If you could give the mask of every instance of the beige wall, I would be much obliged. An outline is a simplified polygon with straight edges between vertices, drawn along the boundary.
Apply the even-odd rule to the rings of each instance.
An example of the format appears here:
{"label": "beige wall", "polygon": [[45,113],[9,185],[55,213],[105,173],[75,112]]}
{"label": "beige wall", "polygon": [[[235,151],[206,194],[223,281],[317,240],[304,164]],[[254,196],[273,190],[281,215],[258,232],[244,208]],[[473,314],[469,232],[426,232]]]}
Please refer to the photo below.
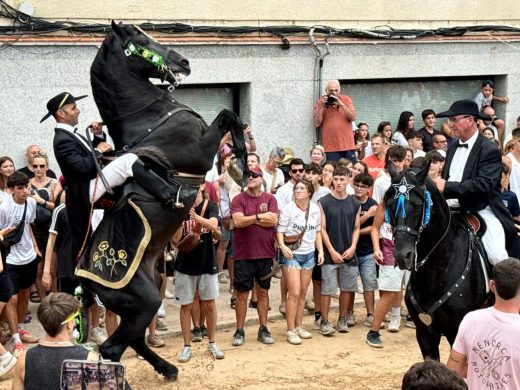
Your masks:
{"label": "beige wall", "polygon": [[[104,23],[111,19],[130,21],[176,21],[195,24],[206,23],[232,25],[277,25],[286,24],[307,25],[322,24],[339,28],[364,28],[369,29],[379,25],[389,25],[395,28],[429,28],[476,24],[502,24],[520,26],[520,6],[518,0],[502,0],[498,2],[478,0],[472,1],[450,0],[414,0],[328,1],[288,0],[284,1],[232,0],[181,1],[177,0],[121,0],[117,1],[97,0],[25,0],[36,7],[34,16],[49,19],[100,22]],[[21,0],[7,0],[10,5],[17,8]],[[317,3],[324,6],[316,7]]]}

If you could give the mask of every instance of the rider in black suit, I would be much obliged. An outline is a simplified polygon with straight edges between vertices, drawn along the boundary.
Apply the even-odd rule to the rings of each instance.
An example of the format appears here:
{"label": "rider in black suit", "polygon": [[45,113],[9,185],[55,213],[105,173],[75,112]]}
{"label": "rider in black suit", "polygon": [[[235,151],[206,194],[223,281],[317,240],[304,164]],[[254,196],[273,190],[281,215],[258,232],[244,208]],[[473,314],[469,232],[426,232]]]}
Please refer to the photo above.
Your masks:
{"label": "rider in black suit", "polygon": [[[78,123],[78,117],[80,112],[75,102],[87,96],[74,97],[69,93],[63,92],[50,100],[47,104],[48,113],[42,118],[41,123],[53,114],[57,122],[53,144],[55,156],[65,178],[65,183],[67,190],[66,205],[75,252],[79,252],[89,226],[91,200],[95,201],[101,197],[106,190],[100,180],[95,181],[98,174],[93,156],[86,139],[75,131],[75,127]],[[162,202],[169,203],[174,199],[176,192],[167,182],[145,167],[134,153],[126,153],[104,168],[103,172],[109,185],[113,187],[123,184],[127,178],[132,177],[144,188]],[[90,129],[94,135],[93,145],[98,159],[103,152],[111,150],[111,146],[106,141],[106,136],[103,132],[101,123],[93,122]]]}
{"label": "rider in black suit", "polygon": [[[455,137],[459,138],[459,142],[454,142],[448,150],[446,160],[441,179],[437,179],[437,186],[447,200],[456,199],[462,210],[469,213],[479,212],[486,222],[489,217],[493,218],[493,214],[501,222],[503,233],[498,231],[489,226],[485,234],[505,234],[505,245],[510,256],[520,257],[520,241],[516,234],[516,230],[512,218],[501,200],[500,183],[502,168],[502,161],[500,152],[496,144],[484,137],[478,130],[477,119],[490,119],[485,115],[480,113],[476,104],[470,100],[455,101],[448,111],[440,113],[436,117],[449,117],[448,124]],[[495,263],[503,259],[504,248],[487,248],[485,235],[483,241],[491,261]],[[490,217],[485,215],[488,205],[492,212]],[[463,153],[467,153],[467,160],[461,157]],[[501,240],[493,240],[492,244],[496,244]],[[488,225],[493,224],[491,220]]]}

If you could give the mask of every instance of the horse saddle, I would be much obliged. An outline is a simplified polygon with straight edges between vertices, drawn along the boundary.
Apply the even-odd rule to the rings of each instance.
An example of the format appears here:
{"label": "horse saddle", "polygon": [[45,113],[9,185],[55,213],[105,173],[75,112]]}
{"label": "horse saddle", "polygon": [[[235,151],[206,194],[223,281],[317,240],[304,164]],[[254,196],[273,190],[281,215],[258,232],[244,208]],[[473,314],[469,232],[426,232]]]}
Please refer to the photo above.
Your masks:
{"label": "horse saddle", "polygon": [[482,217],[477,213],[473,213],[465,212],[459,209],[452,209],[452,214],[461,216],[459,220],[461,224],[480,239],[482,239],[482,237],[486,231],[487,227],[486,223]]}

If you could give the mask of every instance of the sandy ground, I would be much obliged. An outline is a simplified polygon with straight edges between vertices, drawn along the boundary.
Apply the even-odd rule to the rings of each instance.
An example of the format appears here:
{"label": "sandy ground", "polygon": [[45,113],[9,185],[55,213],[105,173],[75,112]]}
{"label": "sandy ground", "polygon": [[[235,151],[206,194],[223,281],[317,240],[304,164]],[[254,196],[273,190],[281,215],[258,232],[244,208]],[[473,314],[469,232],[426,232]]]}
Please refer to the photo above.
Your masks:
{"label": "sandy ground", "polygon": [[[373,349],[364,342],[368,328],[360,324],[352,328],[348,334],[336,334],[331,337],[324,337],[314,330],[312,339],[303,341],[302,345],[296,346],[290,345],[285,339],[286,324],[284,320],[279,319],[270,322],[269,326],[276,343],[271,346],[266,346],[256,341],[257,325],[249,326],[246,330],[246,342],[244,346],[235,348],[230,345],[233,329],[219,331],[217,342],[227,355],[224,360],[214,361],[207,351],[207,340],[193,344],[194,357],[187,363],[177,365],[180,371],[178,381],[172,384],[164,381],[147,363],[137,359],[132,352],[127,354],[123,360],[127,367],[127,376],[134,389],[299,389],[307,387],[315,389],[399,389],[403,375],[412,364],[422,360],[415,338],[415,331],[403,326],[398,334],[390,334],[385,329],[381,331],[385,347],[381,349]],[[174,363],[183,346],[180,338],[167,339],[167,346],[159,350],[160,355]],[[442,361],[446,360],[449,350],[446,342],[442,346]],[[306,316],[305,323],[308,329],[312,329],[312,316]],[[362,318],[363,314],[359,309],[358,318]]]}
{"label": "sandy ground", "polygon": [[[231,339],[234,332],[235,314],[229,307],[229,294],[225,285],[221,285],[221,295],[217,301],[219,317],[217,336],[217,343],[226,355],[224,360],[213,360],[207,349],[207,339],[200,343],[193,343],[194,356],[187,364],[176,363],[177,354],[182,350],[183,343],[179,333],[179,307],[170,300],[166,301],[168,331],[161,334],[166,343],[165,347],[156,350],[161,356],[179,367],[179,379],[175,382],[166,382],[147,362],[137,359],[135,352],[129,348],[121,360],[127,367],[127,379],[134,389],[262,389],[368,389],[400,389],[402,377],[412,364],[422,360],[415,338],[415,330],[404,327],[404,320],[399,334],[381,330],[384,349],[375,349],[368,346],[365,341],[368,328],[361,324],[366,316],[361,294],[357,294],[355,309],[358,324],[350,329],[349,333],[325,337],[312,328],[313,316],[309,314],[304,317],[304,324],[313,334],[313,338],[297,346],[290,345],[285,338],[286,322],[277,310],[279,302],[279,280],[273,279],[270,295],[272,309],[269,313],[269,328],[275,341],[275,345],[267,346],[256,341],[258,325],[254,324],[246,327],[246,344],[241,347],[231,347]],[[449,352],[449,345],[444,341],[441,347],[441,361],[446,362]],[[42,330],[37,320],[28,325],[33,334],[42,335]],[[256,310],[248,309],[248,323],[256,323],[257,317]],[[330,317],[334,322],[337,318],[337,303],[333,299]],[[0,390],[11,389],[11,380],[6,378],[0,382]],[[37,307],[32,303],[30,309],[34,316]]]}

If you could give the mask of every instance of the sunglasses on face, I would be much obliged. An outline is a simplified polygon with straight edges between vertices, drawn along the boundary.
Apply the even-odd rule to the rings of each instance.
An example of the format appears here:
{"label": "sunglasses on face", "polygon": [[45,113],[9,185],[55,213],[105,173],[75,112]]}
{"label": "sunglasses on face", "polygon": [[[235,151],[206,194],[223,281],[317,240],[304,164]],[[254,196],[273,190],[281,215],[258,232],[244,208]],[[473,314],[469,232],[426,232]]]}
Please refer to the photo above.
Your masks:
{"label": "sunglasses on face", "polygon": [[303,167],[302,169],[291,169],[291,171],[293,174],[298,173],[303,173],[304,171]]}
{"label": "sunglasses on face", "polygon": [[249,176],[249,178],[255,179],[261,176],[259,175],[254,173],[250,173]]}
{"label": "sunglasses on face", "polygon": [[38,168],[42,169],[46,167],[46,165],[42,165],[34,164],[31,166],[36,169]]}

